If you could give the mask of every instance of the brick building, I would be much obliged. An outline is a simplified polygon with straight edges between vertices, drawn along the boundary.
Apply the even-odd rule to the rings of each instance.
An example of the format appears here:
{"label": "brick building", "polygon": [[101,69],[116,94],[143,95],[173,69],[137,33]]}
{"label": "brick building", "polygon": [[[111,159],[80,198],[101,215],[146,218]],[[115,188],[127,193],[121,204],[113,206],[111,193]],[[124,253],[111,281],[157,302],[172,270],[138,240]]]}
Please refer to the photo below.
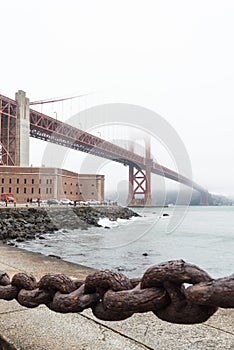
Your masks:
{"label": "brick building", "polygon": [[87,200],[92,199],[100,201],[104,199],[104,175],[88,174],[80,174],[70,171],[58,168],[36,167],[4,166],[0,166],[0,193],[11,193],[14,195],[16,202],[25,202],[29,199],[35,199],[39,198],[43,200],[54,198],[58,199],[67,198],[73,200]]}

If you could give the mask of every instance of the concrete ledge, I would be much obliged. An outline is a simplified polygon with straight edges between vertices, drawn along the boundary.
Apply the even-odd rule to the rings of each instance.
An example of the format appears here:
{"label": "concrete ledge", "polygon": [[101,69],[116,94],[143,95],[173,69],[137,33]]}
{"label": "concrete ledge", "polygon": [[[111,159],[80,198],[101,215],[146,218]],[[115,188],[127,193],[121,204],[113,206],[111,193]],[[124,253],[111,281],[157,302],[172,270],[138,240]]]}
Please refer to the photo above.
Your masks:
{"label": "concrete ledge", "polygon": [[[205,323],[197,325],[180,325],[172,324],[159,320],[153,313],[137,314],[124,321],[118,322],[106,322],[96,319],[92,314],[91,310],[87,310],[81,314],[62,314],[56,313],[43,306],[33,309],[24,308],[15,301],[6,301],[0,300],[0,350],[74,350],[88,349],[101,350],[141,350],[145,349],[170,350],[181,350],[234,349],[234,328],[233,324],[234,310],[227,310],[221,309]],[[79,265],[69,263],[53,258],[43,256],[0,244],[0,269],[5,271],[12,275],[19,271],[31,272],[38,278],[48,272],[60,272],[75,277],[82,278],[92,270]]]}
{"label": "concrete ledge", "polygon": [[12,345],[10,344],[8,340],[4,339],[0,336],[0,350],[16,350],[16,348]]}

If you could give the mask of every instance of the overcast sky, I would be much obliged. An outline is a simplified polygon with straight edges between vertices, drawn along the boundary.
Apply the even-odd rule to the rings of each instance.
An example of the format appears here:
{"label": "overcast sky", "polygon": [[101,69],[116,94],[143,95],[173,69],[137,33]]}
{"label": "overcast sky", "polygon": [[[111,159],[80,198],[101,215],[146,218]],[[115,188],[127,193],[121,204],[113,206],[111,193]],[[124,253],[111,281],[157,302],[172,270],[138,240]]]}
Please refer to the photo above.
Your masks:
{"label": "overcast sky", "polygon": [[[88,95],[80,99],[77,109],[104,103],[126,103],[135,104],[151,109],[163,117],[174,128],[185,145],[191,161],[194,180],[211,192],[234,195],[234,156],[233,118],[234,114],[234,48],[233,44],[234,22],[234,2],[230,0],[156,0],[152,1],[72,0],[10,0],[1,2],[1,94],[14,98],[15,92],[19,89],[25,90],[31,101],[53,97],[87,93]],[[36,164],[39,156],[32,141],[31,163]]]}

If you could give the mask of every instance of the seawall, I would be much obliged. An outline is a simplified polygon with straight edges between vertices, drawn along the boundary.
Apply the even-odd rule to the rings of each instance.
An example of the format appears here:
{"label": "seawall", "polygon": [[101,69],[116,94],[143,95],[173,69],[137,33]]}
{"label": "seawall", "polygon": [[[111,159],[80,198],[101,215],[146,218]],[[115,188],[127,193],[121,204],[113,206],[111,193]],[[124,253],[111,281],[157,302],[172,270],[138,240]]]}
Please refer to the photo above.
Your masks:
{"label": "seawall", "polygon": [[[51,311],[44,305],[31,309],[23,307],[15,301],[8,301],[0,300],[0,350],[86,350],[159,350],[205,350],[209,349],[216,350],[224,349],[229,350],[234,349],[234,330],[233,326],[234,310],[219,309],[206,323],[191,325],[180,325],[168,323],[160,320],[151,312],[140,314],[136,314],[124,321],[106,322],[95,318],[90,309],[80,313],[74,313],[62,314]],[[23,272],[32,273],[38,279],[45,274],[54,272],[63,273],[69,276],[82,279],[93,270],[74,264],[19,249],[0,243],[0,270],[5,271],[12,277],[16,272]]]}

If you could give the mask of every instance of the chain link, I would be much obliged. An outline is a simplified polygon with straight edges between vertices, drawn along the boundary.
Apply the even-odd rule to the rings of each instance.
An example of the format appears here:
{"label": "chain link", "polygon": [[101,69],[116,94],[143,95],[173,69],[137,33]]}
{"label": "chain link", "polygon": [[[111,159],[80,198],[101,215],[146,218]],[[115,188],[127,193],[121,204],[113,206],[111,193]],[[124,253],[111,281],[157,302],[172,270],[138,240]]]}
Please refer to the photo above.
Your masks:
{"label": "chain link", "polygon": [[[142,313],[152,311],[156,316],[165,321],[182,324],[192,324],[204,322],[216,312],[218,308],[234,308],[234,274],[228,277],[217,279],[213,279],[204,271],[198,267],[180,260],[173,260],[150,267],[141,278],[130,279],[121,273],[110,270],[99,270],[88,275],[85,280],[73,279],[63,274],[46,274],[37,282],[34,276],[24,273],[18,273],[13,276],[12,281],[6,272],[0,271],[0,299],[9,300],[15,299],[23,306],[31,308],[44,304],[51,310],[62,313],[81,312],[89,307],[97,318],[108,321],[117,321],[126,319],[136,313]],[[190,285],[185,287],[185,283]]]}

